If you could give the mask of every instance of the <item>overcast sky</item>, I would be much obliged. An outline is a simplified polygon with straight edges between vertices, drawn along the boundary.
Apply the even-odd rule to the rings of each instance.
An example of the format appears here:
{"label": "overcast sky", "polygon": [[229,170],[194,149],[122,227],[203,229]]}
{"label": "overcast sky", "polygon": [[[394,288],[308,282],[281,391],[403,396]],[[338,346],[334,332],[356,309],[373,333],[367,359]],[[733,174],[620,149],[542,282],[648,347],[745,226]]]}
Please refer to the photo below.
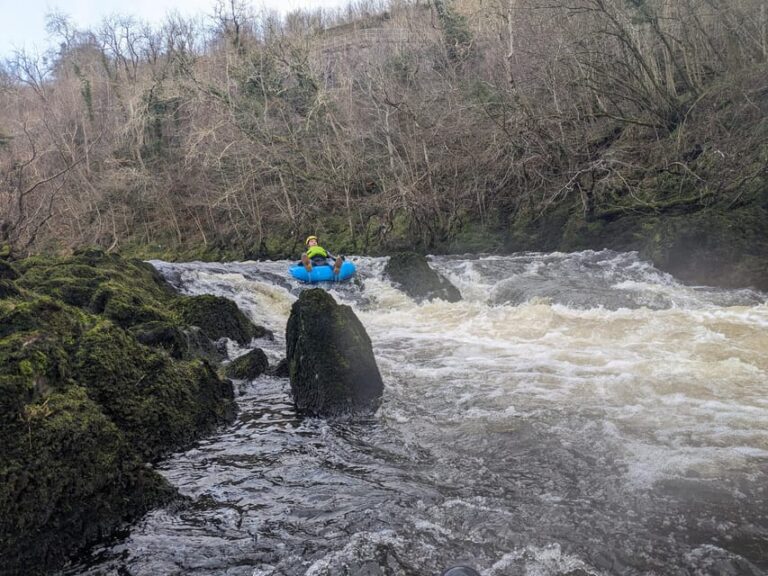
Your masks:
{"label": "overcast sky", "polygon": [[[7,57],[16,49],[23,48],[30,50],[42,51],[49,46],[45,29],[45,14],[56,11],[69,15],[77,28],[89,28],[99,23],[103,17],[114,14],[129,15],[154,23],[160,22],[168,11],[176,11],[186,16],[212,14],[217,0],[0,0],[0,59]],[[254,0],[250,3],[256,8],[266,7],[284,13],[295,8],[332,8],[348,4],[347,0]]]}

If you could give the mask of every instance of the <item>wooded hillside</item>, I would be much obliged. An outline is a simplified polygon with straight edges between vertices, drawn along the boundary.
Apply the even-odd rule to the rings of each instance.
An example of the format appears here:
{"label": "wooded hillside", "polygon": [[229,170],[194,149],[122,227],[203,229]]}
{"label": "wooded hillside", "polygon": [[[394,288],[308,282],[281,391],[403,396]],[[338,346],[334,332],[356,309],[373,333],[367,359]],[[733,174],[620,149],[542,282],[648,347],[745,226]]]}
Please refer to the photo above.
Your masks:
{"label": "wooded hillside", "polygon": [[[296,254],[306,233],[321,233],[337,251],[378,253],[407,245],[427,251],[613,248],[639,250],[686,279],[768,287],[768,119],[768,16],[764,0],[455,0],[360,2],[338,13],[296,12],[283,19],[254,12],[240,0],[219,0],[214,19],[202,22],[172,18],[157,30],[128,18],[112,18],[95,30],[77,30],[60,14],[49,17],[49,28],[61,47],[45,59],[22,52],[5,61],[0,72],[0,240],[19,254],[94,244],[142,255],[250,258]],[[704,268],[715,261],[731,266],[716,273]]]}

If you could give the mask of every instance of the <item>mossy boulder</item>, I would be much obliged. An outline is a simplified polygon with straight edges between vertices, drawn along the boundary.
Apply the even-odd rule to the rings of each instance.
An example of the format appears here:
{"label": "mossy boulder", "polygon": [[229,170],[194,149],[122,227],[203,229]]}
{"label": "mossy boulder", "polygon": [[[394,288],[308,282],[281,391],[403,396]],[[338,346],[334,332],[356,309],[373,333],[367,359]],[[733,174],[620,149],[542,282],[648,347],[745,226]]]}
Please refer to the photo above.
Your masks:
{"label": "mossy boulder", "polygon": [[166,321],[151,321],[146,323],[131,327],[130,331],[140,343],[151,347],[165,349],[174,359],[188,360],[196,358],[204,358],[212,362],[218,362],[224,359],[223,355],[198,326],[182,326]]}
{"label": "mossy boulder", "polygon": [[[71,552],[104,536],[122,522],[133,520],[151,508],[174,497],[176,492],[163,478],[143,464],[122,433],[90,398],[84,388],[72,385],[67,391],[54,392],[37,402],[26,404],[20,418],[11,424],[12,430],[4,425],[2,447],[0,451],[0,552],[3,574],[41,574],[65,561]],[[10,423],[6,414],[2,421]]]}
{"label": "mossy boulder", "polygon": [[187,444],[218,425],[232,420],[235,414],[234,395],[231,383],[219,379],[210,365],[204,361],[181,362],[143,346],[128,333],[109,323],[101,322],[83,335],[75,354],[76,378],[86,386],[90,395],[123,432],[143,457],[153,459],[168,451],[169,447]]}
{"label": "mossy boulder", "polygon": [[20,287],[34,290],[91,312],[106,316],[124,328],[152,321],[171,320],[171,315],[168,311],[168,302],[178,296],[151,265],[137,260],[129,260],[98,250],[83,250],[70,259],[52,259],[35,257],[19,262],[22,274],[17,283]]}
{"label": "mossy boulder", "polygon": [[37,574],[59,564],[74,550],[93,542],[114,528],[173,496],[175,492],[161,477],[144,466],[139,454],[120,428],[105,414],[103,409],[79,383],[74,352],[80,340],[98,319],[82,311],[47,297],[30,293],[25,298],[0,300],[0,437],[0,510],[0,555],[3,559],[3,567],[9,574]]}
{"label": "mossy boulder", "polygon": [[461,295],[458,289],[442,276],[430,268],[425,256],[412,252],[401,252],[391,256],[384,269],[385,274],[408,295],[418,301],[431,300],[436,298],[445,300],[449,302],[456,302],[461,300]]}
{"label": "mossy boulder", "polygon": [[323,416],[331,416],[350,411],[371,410],[377,407],[383,393],[383,382],[374,358],[370,339],[361,323],[349,306],[337,304],[325,290],[318,288],[303,291],[292,307],[286,329],[287,358],[291,387],[295,403],[300,412]]}
{"label": "mossy boulder", "polygon": [[[182,324],[172,304],[182,298],[165,289],[148,267],[93,251],[69,261],[34,258],[14,263],[20,277],[2,282],[23,286],[0,300],[0,511],[0,573],[37,575],[58,567],[69,554],[110,534],[115,528],[174,496],[176,490],[143,463],[183,447],[219,425],[232,420],[236,409],[231,381],[221,379],[209,362],[197,358],[196,346],[214,348],[200,330]],[[105,306],[93,306],[95,296],[107,289],[118,297],[105,299]],[[130,312],[131,301],[138,307],[147,306],[159,313]],[[111,301],[119,301],[124,314],[109,313]],[[144,337],[152,347],[142,344],[137,338]]]}
{"label": "mossy boulder", "polygon": [[246,379],[254,379],[268,371],[269,365],[268,359],[265,353],[260,348],[256,348],[232,361],[226,368],[226,375],[230,378],[245,380]]}
{"label": "mossy boulder", "polygon": [[205,335],[210,339],[214,341],[224,337],[230,338],[242,345],[246,345],[254,338],[272,337],[272,333],[265,328],[255,325],[237,306],[234,302],[226,298],[211,295],[189,296],[176,302],[176,310],[186,324],[200,327]]}

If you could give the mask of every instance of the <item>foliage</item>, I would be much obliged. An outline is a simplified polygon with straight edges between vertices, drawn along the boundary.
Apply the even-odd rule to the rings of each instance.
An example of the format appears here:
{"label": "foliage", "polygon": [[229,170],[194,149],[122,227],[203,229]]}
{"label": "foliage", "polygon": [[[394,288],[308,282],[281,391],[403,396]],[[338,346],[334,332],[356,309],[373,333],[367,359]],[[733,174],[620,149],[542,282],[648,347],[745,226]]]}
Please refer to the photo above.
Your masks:
{"label": "foliage", "polygon": [[[204,260],[295,257],[308,230],[320,231],[337,251],[381,254],[413,247],[422,252],[529,248],[554,249],[589,244],[640,249],[643,241],[632,234],[609,234],[614,219],[654,218],[679,212],[757,210],[766,164],[766,39],[763,1],[712,2],[708,0],[648,1],[442,0],[435,2],[395,2],[383,13],[369,13],[371,6],[353,6],[344,14],[296,12],[284,21],[250,15],[243,4],[217,13],[213,39],[191,21],[176,19],[157,31],[120,21],[105,22],[98,37],[70,32],[48,68],[25,53],[6,63],[0,110],[0,172],[10,175],[0,186],[0,243],[14,246],[14,258],[35,251],[72,249],[90,244],[143,257]],[[99,281],[118,319],[130,302]],[[145,298],[143,322],[166,320]],[[60,286],[75,299],[80,288]],[[481,242],[483,231],[494,241]]]}

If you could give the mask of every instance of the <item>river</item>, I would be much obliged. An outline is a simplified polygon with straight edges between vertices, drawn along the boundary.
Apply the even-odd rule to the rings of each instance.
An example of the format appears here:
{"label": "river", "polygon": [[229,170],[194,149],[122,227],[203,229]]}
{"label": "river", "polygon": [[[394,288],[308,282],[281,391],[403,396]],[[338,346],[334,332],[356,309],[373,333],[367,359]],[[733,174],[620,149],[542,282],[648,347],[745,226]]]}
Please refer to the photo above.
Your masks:
{"label": "river", "polygon": [[[474,566],[483,576],[690,575],[756,575],[768,573],[768,295],[757,292],[684,286],[631,253],[589,252],[570,254],[525,253],[507,256],[440,256],[430,263],[461,290],[463,301],[417,304],[382,277],[386,258],[355,258],[361,283],[327,287],[336,300],[352,307],[370,335],[385,387],[383,403],[374,416],[333,419],[299,418],[293,410],[288,379],[265,377],[236,384],[240,412],[237,422],[189,449],[161,461],[156,468],[190,500],[151,512],[116,539],[91,551],[62,575],[395,576],[431,576],[456,563]],[[184,294],[209,293],[232,298],[253,321],[275,331],[275,341],[256,340],[274,365],[284,354],[284,324],[302,287],[286,277],[287,262],[153,263]],[[229,342],[231,356],[248,351]]]}

